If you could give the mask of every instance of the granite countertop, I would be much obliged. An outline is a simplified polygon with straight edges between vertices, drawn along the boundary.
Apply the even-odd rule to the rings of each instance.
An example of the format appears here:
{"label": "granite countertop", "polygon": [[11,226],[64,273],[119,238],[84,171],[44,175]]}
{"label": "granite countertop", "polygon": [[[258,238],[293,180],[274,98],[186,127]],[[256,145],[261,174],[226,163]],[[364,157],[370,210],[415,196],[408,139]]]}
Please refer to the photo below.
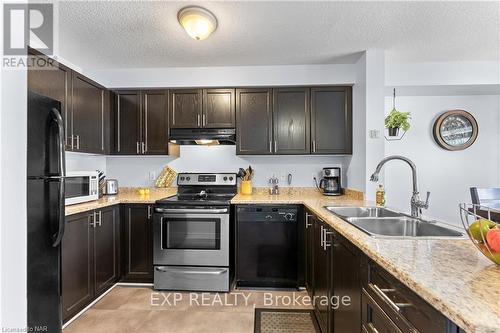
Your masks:
{"label": "granite countertop", "polygon": [[[231,202],[235,204],[263,204],[267,203],[286,204],[302,204],[363,251],[366,255],[397,278],[430,304],[466,331],[472,333],[500,333],[500,268],[484,257],[469,240],[403,240],[375,239],[330,213],[324,206],[360,206],[373,204],[363,200],[361,195],[351,192],[344,196],[336,197],[325,197],[313,188],[297,188],[289,190],[281,187],[281,195],[268,195],[265,189],[258,189],[251,195],[237,194]],[[94,202],[75,205],[66,207],[66,215],[99,208],[119,203],[152,203],[156,200],[176,194],[176,187],[165,189],[152,189],[150,195],[141,197],[135,189],[121,189],[117,196],[104,197]]]}
{"label": "granite countertop", "polygon": [[65,206],[65,214],[66,216],[113,205],[123,203],[153,203],[157,200],[175,195],[177,192],[177,188],[150,188],[150,193],[147,195],[140,195],[137,188],[120,188],[118,195],[106,195],[97,200],[73,205]]}
{"label": "granite countertop", "polygon": [[351,196],[325,197],[313,189],[305,189],[288,193],[286,189],[282,189],[282,193],[276,197],[260,191],[252,195],[237,195],[231,202],[235,204],[268,203],[279,203],[302,204],[363,251],[370,258],[397,278],[426,301],[467,332],[473,333],[500,333],[500,268],[484,257],[474,246],[470,240],[405,240],[377,239],[373,238],[329,212],[323,206],[360,206],[373,204]]}

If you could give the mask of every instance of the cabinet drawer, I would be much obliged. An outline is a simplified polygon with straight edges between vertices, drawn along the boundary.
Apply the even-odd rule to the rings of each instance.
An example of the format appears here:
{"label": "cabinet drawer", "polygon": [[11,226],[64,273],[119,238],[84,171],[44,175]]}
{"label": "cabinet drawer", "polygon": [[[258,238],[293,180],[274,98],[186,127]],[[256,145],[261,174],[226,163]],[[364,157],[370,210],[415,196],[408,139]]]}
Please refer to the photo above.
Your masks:
{"label": "cabinet drawer", "polygon": [[362,333],[400,333],[402,332],[394,323],[367,291],[363,287],[362,294],[362,301],[363,307],[366,312],[362,324]]}
{"label": "cabinet drawer", "polygon": [[400,329],[404,332],[422,332],[429,333],[446,331],[447,321],[443,315],[388,273],[380,268],[374,265],[370,267],[370,276],[368,285],[365,286],[366,291]]}

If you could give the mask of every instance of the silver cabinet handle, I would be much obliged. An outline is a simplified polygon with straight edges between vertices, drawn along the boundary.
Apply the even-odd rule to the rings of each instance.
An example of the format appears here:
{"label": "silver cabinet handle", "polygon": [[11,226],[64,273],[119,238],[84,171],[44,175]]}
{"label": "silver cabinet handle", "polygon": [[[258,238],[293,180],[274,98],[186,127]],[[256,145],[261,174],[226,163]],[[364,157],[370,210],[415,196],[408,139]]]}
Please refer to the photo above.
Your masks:
{"label": "silver cabinet handle", "polygon": [[270,140],[269,143],[269,152],[272,153],[273,153],[272,146],[272,140]]}
{"label": "silver cabinet handle", "polygon": [[[363,330],[368,333],[379,333],[379,332],[372,323],[369,323],[366,325],[363,324]],[[369,330],[365,327],[368,327],[370,330],[370,332],[367,331]]]}
{"label": "silver cabinet handle", "polygon": [[320,246],[323,247],[324,238],[323,227],[321,224],[320,229]]}
{"label": "silver cabinet handle", "polygon": [[202,116],[202,122],[203,126],[206,126],[207,122],[206,120],[206,116],[204,113]]}
{"label": "silver cabinet handle", "polygon": [[191,213],[195,214],[210,213],[214,214],[227,213],[228,209],[227,208],[215,209],[178,209],[170,208],[172,209],[164,208],[155,208],[155,211],[161,213]]}
{"label": "silver cabinet handle", "polygon": [[89,214],[88,218],[90,227],[95,228],[95,221],[96,217],[95,216],[95,212],[91,213],[93,214]]}
{"label": "silver cabinet handle", "polygon": [[139,154],[140,152],[139,143],[137,140],[136,145],[136,153]]}
{"label": "silver cabinet handle", "polygon": [[146,147],[145,142],[141,142],[142,154],[145,154],[146,152]]}
{"label": "silver cabinet handle", "polygon": [[200,126],[200,116],[198,113],[197,118],[197,125]]}
{"label": "silver cabinet handle", "polygon": [[278,141],[274,140],[274,149],[275,153],[278,151],[277,146],[277,142]]}
{"label": "silver cabinet handle", "polygon": [[328,247],[331,247],[331,242],[328,242],[327,240],[327,236],[331,234],[333,234],[334,233],[327,230],[329,229],[325,228],[323,230],[324,235],[323,238],[324,239],[323,244],[323,249],[326,251]]}
{"label": "silver cabinet handle", "polygon": [[192,270],[178,269],[172,268],[168,269],[168,270],[162,267],[155,267],[156,270],[160,272],[169,272],[179,274],[190,274],[221,275],[227,273],[228,269],[210,270],[205,271],[203,270]]}
{"label": "silver cabinet handle", "polygon": [[75,135],[76,143],[76,149],[79,150],[80,148],[80,137],[79,135]]}
{"label": "silver cabinet handle", "polygon": [[396,303],[391,300],[387,295],[386,292],[393,292],[396,290],[394,289],[380,289],[376,284],[370,283],[368,285],[371,290],[381,298],[387,304],[396,312],[400,312],[402,307],[410,307],[413,305],[410,303]]}
{"label": "silver cabinet handle", "polygon": [[92,219],[91,226],[95,228],[98,226],[100,227],[102,224],[102,212],[100,211],[94,211],[92,215]]}
{"label": "silver cabinet handle", "polygon": [[313,148],[313,152],[316,152],[316,140],[313,140],[312,143]]}
{"label": "silver cabinet handle", "polygon": [[147,212],[148,220],[151,219],[152,215],[152,209],[151,205],[148,205],[147,208]]}
{"label": "silver cabinet handle", "polygon": [[312,217],[312,215],[307,213],[306,212],[305,228],[307,229],[312,226],[312,223],[308,223],[310,217]]}

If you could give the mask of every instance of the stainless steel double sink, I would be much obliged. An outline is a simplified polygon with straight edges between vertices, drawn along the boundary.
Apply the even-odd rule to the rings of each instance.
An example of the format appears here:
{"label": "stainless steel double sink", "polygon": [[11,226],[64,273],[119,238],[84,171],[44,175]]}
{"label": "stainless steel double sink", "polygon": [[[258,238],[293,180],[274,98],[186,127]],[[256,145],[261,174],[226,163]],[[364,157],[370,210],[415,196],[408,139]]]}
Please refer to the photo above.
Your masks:
{"label": "stainless steel double sink", "polygon": [[465,238],[465,235],[460,231],[441,225],[437,222],[415,218],[381,207],[339,207],[325,206],[326,209],[371,236],[378,238],[436,238],[440,239],[453,238]]}

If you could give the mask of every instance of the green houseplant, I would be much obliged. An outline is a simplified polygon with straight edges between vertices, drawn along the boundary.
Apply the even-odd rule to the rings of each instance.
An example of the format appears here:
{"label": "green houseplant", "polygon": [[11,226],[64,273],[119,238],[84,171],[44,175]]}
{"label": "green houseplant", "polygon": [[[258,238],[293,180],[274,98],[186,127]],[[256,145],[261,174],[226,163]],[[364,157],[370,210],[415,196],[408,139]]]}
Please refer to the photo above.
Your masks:
{"label": "green houseplant", "polygon": [[399,133],[399,129],[403,129],[404,131],[408,131],[411,126],[408,120],[411,119],[409,112],[402,112],[398,111],[394,108],[385,119],[385,126],[389,132],[389,136],[397,136]]}
{"label": "green houseplant", "polygon": [[393,137],[397,137],[399,133],[399,129],[403,129],[405,132],[409,130],[411,126],[408,120],[411,119],[409,112],[401,112],[397,110],[395,106],[396,94],[396,90],[394,87],[393,92],[393,107],[391,111],[387,117],[386,115],[385,122],[385,126],[388,130],[389,136]]}

